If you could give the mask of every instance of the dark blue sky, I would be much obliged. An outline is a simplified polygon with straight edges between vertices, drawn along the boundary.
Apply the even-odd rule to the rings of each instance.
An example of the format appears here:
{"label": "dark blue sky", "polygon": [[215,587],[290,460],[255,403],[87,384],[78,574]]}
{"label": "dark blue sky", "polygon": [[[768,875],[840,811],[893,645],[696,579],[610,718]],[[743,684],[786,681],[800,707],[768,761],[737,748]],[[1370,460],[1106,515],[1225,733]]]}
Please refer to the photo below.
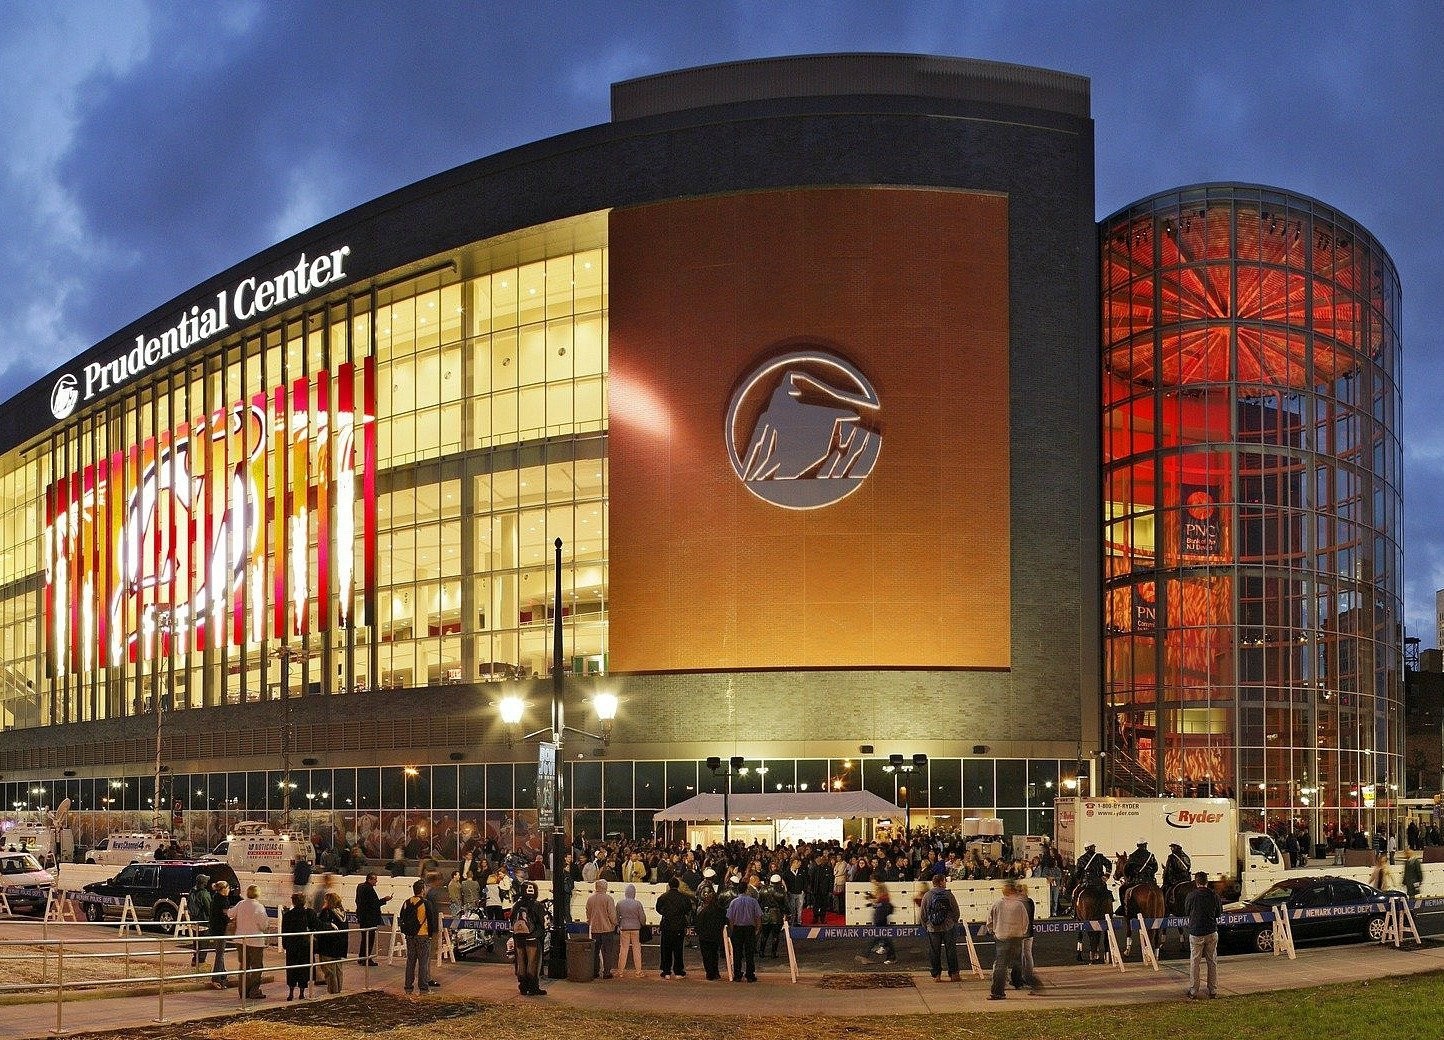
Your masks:
{"label": "dark blue sky", "polygon": [[0,401],[96,341],[222,269],[332,214],[439,171],[517,144],[607,120],[611,81],[692,65],[760,56],[852,50],[917,52],[984,58],[1060,69],[1092,79],[1099,217],[1154,191],[1205,180],[1270,183],[1321,198],[1368,226],[1394,257],[1404,286],[1407,612],[1410,632],[1435,646],[1433,591],[1444,587],[1444,426],[1437,417],[1444,391],[1444,258],[1439,243],[1444,161],[1444,4],[1224,3],[1181,5],[1154,3],[534,3],[171,3],[130,0],[58,4],[9,0],[0,55]]}

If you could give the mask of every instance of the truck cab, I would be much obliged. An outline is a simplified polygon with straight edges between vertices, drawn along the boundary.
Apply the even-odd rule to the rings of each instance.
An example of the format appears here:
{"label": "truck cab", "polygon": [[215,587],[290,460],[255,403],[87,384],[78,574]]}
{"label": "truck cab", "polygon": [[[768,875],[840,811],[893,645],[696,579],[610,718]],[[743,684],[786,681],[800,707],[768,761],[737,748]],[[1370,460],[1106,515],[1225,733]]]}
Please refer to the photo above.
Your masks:
{"label": "truck cab", "polygon": [[1239,898],[1245,900],[1253,899],[1272,888],[1285,875],[1286,865],[1279,849],[1271,835],[1258,832],[1242,832],[1237,835],[1240,891]]}

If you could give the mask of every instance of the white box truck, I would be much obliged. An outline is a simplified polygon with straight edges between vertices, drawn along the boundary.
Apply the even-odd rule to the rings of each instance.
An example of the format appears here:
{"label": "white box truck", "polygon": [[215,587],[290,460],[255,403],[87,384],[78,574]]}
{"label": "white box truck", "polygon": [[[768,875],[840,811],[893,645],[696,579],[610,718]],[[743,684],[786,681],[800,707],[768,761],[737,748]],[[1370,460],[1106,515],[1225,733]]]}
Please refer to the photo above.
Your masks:
{"label": "white box truck", "polygon": [[1071,797],[1055,800],[1055,839],[1058,849],[1070,862],[1076,861],[1090,843],[1111,860],[1134,851],[1139,841],[1145,841],[1158,860],[1161,874],[1171,843],[1178,843],[1190,858],[1193,869],[1238,885],[1245,900],[1263,892],[1285,875],[1285,865],[1276,844],[1268,834],[1239,831],[1237,803],[1226,798],[1143,798],[1139,799]]}

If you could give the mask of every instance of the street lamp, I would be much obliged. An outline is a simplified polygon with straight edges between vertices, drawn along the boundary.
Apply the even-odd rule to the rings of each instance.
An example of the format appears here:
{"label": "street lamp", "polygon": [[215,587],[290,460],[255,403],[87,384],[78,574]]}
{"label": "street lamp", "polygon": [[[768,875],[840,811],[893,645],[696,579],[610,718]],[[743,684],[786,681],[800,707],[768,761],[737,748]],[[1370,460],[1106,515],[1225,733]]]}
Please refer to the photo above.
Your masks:
{"label": "street lamp", "polygon": [[910,837],[910,798],[908,786],[898,784],[899,774],[908,775],[925,767],[927,762],[927,755],[922,753],[913,754],[910,762],[900,752],[889,755],[888,763],[882,767],[884,771],[893,775],[895,784],[895,803],[900,800],[905,812],[905,837]]}
{"label": "street lamp", "polygon": [[746,760],[741,756],[732,756],[729,760],[729,768],[725,771],[721,770],[722,760],[717,756],[712,756],[706,759],[706,764],[709,770],[716,777],[725,779],[724,790],[724,820],[724,847],[730,843],[730,796],[731,780],[734,775],[741,775],[744,771],[743,764]]}
{"label": "street lamp", "polygon": [[[565,724],[565,684],[563,632],[562,559],[563,540],[558,536],[554,541],[554,574],[552,680],[550,704],[550,777],[546,775],[546,746],[542,747],[539,756],[537,802],[539,817],[544,829],[550,829],[551,871],[554,895],[560,895],[564,887],[561,880],[566,854],[566,838],[562,815],[564,790],[562,765],[564,733],[571,732],[601,742],[603,749],[607,746],[618,705],[616,694],[599,691],[593,698],[594,708],[604,730],[600,736]],[[566,916],[559,907],[554,907],[552,939],[547,968],[549,978],[560,979],[566,976]],[[497,704],[503,723],[507,725],[509,746],[515,729],[521,722],[525,705],[518,695],[507,695]],[[532,740],[548,732],[548,727],[525,734],[522,740]]]}

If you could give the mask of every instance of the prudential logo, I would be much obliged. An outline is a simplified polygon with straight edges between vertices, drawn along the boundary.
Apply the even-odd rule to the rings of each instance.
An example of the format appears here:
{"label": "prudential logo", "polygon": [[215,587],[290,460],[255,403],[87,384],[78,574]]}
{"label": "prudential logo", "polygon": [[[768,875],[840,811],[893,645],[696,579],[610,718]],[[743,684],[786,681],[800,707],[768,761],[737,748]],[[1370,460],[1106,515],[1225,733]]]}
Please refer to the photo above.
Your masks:
{"label": "prudential logo", "polygon": [[769,503],[788,509],[811,509],[831,505],[857,490],[876,464],[881,446],[880,403],[877,392],[855,365],[821,348],[793,351],[764,362],[742,379],[729,402],[726,431],[731,465],[750,492]]}
{"label": "prudential logo", "polygon": [[57,420],[62,420],[72,414],[79,399],[79,391],[78,380],[74,375],[66,373],[59,378],[53,388],[50,403],[52,413]]}

